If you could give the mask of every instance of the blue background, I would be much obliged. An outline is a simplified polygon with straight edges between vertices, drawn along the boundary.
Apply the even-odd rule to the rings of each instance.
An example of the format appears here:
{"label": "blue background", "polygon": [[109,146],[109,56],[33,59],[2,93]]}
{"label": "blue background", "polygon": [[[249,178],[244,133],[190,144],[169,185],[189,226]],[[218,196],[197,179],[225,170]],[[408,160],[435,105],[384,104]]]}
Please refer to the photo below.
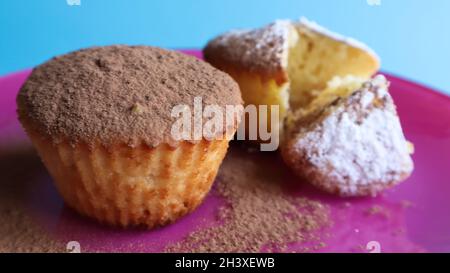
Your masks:
{"label": "blue background", "polygon": [[179,1],[169,0],[163,1],[141,0],[81,0],[81,6],[69,6],[65,0],[0,0],[0,75],[36,65],[55,55],[84,47],[117,43],[154,45],[171,48],[200,48],[212,37],[231,28],[247,28],[260,26],[279,18],[290,18],[294,19],[305,16],[335,31],[358,38],[373,47],[381,56],[384,70],[430,85],[450,94],[450,0],[381,0],[381,6],[371,6],[364,0],[280,0],[276,1],[254,0],[205,0]]}

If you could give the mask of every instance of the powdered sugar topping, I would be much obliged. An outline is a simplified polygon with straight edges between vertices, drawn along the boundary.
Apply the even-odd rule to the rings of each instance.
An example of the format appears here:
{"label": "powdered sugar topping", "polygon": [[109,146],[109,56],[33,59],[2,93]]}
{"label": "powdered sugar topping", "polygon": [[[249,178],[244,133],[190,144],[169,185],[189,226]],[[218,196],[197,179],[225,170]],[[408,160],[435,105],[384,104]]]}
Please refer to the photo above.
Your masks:
{"label": "powdered sugar topping", "polygon": [[[341,103],[329,110],[326,117],[312,128],[301,128],[298,134],[293,148],[307,159],[312,166],[311,173],[321,173],[321,175],[311,174],[314,178],[312,182],[324,187],[337,189],[343,195],[357,195],[363,191],[373,194],[384,188],[401,180],[412,171],[413,165],[396,111],[392,99],[387,91],[387,83],[383,76],[377,76],[373,81],[365,84],[363,88]],[[331,185],[323,185],[327,183]]]}
{"label": "powdered sugar topping", "polygon": [[366,45],[352,38],[348,38],[328,30],[314,22],[310,21],[302,17],[299,21],[283,20],[278,20],[264,27],[251,30],[233,30],[221,35],[209,42],[204,51],[205,57],[207,60],[217,65],[228,65],[235,66],[239,64],[240,69],[244,69],[251,72],[266,74],[286,73],[288,61],[289,48],[295,45],[297,41],[301,38],[295,28],[305,28],[309,31],[316,32],[347,44],[350,46],[362,49],[372,56],[379,62],[379,58],[375,52]]}
{"label": "powdered sugar topping", "polygon": [[353,38],[344,36],[338,33],[332,31],[320,25],[313,21],[311,21],[304,17],[301,17],[298,23],[296,23],[297,26],[306,28],[307,29],[331,38],[332,39],[348,44],[348,45],[365,51],[373,57],[380,63],[380,57],[367,45]]}

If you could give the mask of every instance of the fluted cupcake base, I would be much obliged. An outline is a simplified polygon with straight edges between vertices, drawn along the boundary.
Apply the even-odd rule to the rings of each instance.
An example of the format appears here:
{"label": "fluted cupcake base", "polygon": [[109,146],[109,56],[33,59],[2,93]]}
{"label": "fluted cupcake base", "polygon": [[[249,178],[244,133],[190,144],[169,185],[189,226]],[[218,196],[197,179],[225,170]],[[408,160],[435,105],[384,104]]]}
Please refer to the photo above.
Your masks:
{"label": "fluted cupcake base", "polygon": [[126,145],[114,145],[106,147],[99,144],[88,145],[84,143],[72,145],[65,141],[56,144],[34,132],[27,130],[30,137],[44,163],[52,176],[58,190],[68,205],[80,213],[105,223],[117,226],[144,226],[150,228],[170,223],[196,208],[201,202],[210,189],[228,147],[228,140],[201,141],[195,144],[188,142],[182,142],[175,148],[165,144],[152,148],[143,144],[138,147],[130,147]]}

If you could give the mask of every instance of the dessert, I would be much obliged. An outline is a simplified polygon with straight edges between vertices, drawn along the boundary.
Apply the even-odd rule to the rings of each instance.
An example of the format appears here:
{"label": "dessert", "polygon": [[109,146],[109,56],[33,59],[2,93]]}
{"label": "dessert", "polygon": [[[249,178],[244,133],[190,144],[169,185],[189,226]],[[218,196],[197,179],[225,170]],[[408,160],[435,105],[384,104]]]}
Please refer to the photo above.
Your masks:
{"label": "dessert", "polygon": [[[280,115],[276,123],[281,137],[281,152],[285,162],[299,175],[307,178],[309,182],[326,191],[346,196],[373,195],[403,180],[410,175],[413,165],[410,155],[411,144],[404,139],[393,101],[388,92],[388,84],[384,76],[371,77],[379,69],[380,63],[378,56],[367,46],[360,42],[329,31],[315,23],[303,18],[297,22],[285,20],[279,20],[260,29],[228,32],[210,41],[204,50],[205,59],[215,66],[227,72],[239,83],[245,104],[268,105],[279,105]],[[269,116],[265,121],[269,124],[274,124],[273,120]]]}
{"label": "dessert", "polygon": [[329,31],[315,23],[303,18],[297,22],[285,20],[280,20],[259,29],[232,31],[219,36],[208,43],[204,50],[205,59],[213,65],[230,74],[238,83],[245,103],[259,105],[276,105],[280,107],[279,128],[282,132],[284,120],[289,112],[308,105],[334,76],[344,77],[350,75],[366,79],[373,75],[378,69],[380,64],[377,55],[364,44]]}
{"label": "dessert", "polygon": [[342,196],[352,196],[375,195],[381,191],[394,185],[407,178],[413,170],[413,164],[410,154],[410,144],[405,140],[392,98],[388,92],[388,83],[384,77],[380,75],[369,81],[362,83],[357,79],[348,78],[343,80],[335,79],[328,88],[311,103],[309,108],[296,113],[288,127],[286,134],[286,138],[281,147],[282,156],[285,162],[299,175],[304,177],[315,186],[328,192],[338,194]]}
{"label": "dessert", "polygon": [[178,105],[192,106],[196,97],[201,97],[204,105],[216,105],[223,109],[226,105],[241,105],[242,101],[238,86],[229,76],[198,59],[177,52],[143,46],[108,46],[85,49],[57,57],[35,68],[21,89],[17,98],[19,119],[33,143],[66,203],[80,213],[108,224],[120,226],[144,226],[150,228],[172,222],[195,208],[202,200],[209,190],[228,147],[228,142],[236,130],[239,120],[236,114],[231,123],[217,129],[212,139],[176,139],[170,131],[175,119],[171,114],[171,110]]}

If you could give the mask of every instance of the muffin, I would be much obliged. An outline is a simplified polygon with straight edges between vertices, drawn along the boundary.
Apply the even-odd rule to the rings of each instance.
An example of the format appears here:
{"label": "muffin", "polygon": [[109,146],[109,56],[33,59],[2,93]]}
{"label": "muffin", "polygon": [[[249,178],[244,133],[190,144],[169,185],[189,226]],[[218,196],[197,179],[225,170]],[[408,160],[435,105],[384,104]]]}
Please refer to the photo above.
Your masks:
{"label": "muffin", "polygon": [[356,196],[375,195],[407,178],[413,170],[413,162],[410,156],[412,145],[405,140],[393,100],[388,92],[388,83],[384,77],[380,75],[364,83],[356,79],[335,79],[323,93],[311,103],[308,109],[298,112],[286,129],[286,138],[281,147],[282,158],[299,176],[305,177],[308,182],[325,191],[343,196]]}
{"label": "muffin", "polygon": [[[177,119],[173,112],[174,107],[181,106],[187,109],[195,109],[194,101],[200,98],[201,106],[214,105],[222,109],[229,105],[240,106],[242,101],[238,85],[228,75],[197,59],[177,52],[146,46],[107,46],[81,50],[57,57],[35,68],[19,92],[17,99],[19,119],[52,177],[58,190],[68,206],[84,215],[115,226],[142,226],[150,228],[172,222],[197,207],[208,192],[227,150],[228,144],[236,130],[240,117],[237,113],[226,123],[220,124],[210,137],[195,137],[193,129],[188,130],[188,137],[180,138],[172,128]],[[204,125],[205,120],[194,121],[194,125]]]}
{"label": "muffin", "polygon": [[[283,122],[289,112],[308,105],[334,76],[344,77],[348,75],[368,79],[379,69],[380,63],[378,56],[368,47],[362,43],[329,31],[315,23],[303,18],[299,21],[279,20],[262,28],[251,30],[235,30],[221,35],[209,42],[203,51],[205,59],[216,67],[230,74],[239,84],[245,104],[264,105],[278,105],[280,114],[277,122],[281,135],[283,127]],[[269,117],[266,121],[272,121]],[[268,127],[272,124],[268,122]]]}

